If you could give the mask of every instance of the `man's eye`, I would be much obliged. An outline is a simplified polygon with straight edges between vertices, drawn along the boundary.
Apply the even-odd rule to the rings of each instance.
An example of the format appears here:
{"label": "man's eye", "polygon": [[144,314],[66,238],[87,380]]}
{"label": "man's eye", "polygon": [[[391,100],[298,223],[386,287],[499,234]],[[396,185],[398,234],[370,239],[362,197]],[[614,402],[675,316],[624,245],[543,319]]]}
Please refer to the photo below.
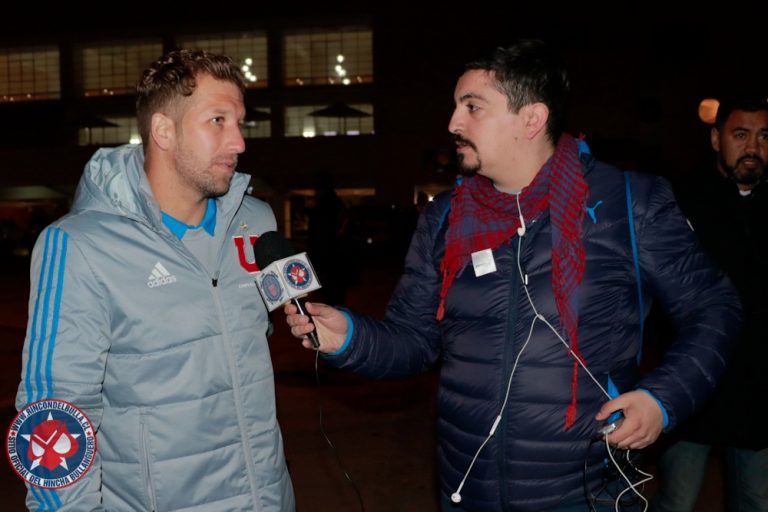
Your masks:
{"label": "man's eye", "polygon": [[472,104],[467,104],[467,108],[470,112],[474,112],[478,110],[478,108],[476,105]]}
{"label": "man's eye", "polygon": [[224,121],[224,117],[222,116],[217,116],[211,119],[214,124],[222,124]]}

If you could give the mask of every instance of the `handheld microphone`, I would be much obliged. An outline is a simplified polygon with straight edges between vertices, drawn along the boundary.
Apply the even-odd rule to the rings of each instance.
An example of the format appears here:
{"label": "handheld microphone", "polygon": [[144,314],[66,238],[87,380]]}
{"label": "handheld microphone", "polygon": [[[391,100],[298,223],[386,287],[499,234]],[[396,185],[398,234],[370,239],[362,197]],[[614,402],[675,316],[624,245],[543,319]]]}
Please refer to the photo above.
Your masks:
{"label": "handheld microphone", "polygon": [[[253,247],[255,260],[260,270],[255,275],[257,287],[267,307],[270,312],[290,301],[296,305],[300,314],[310,316],[306,311],[304,300],[308,292],[321,288],[320,283],[305,252],[296,253],[288,240],[276,232],[270,231],[262,234],[254,243]],[[307,334],[315,350],[320,346],[316,331]]]}

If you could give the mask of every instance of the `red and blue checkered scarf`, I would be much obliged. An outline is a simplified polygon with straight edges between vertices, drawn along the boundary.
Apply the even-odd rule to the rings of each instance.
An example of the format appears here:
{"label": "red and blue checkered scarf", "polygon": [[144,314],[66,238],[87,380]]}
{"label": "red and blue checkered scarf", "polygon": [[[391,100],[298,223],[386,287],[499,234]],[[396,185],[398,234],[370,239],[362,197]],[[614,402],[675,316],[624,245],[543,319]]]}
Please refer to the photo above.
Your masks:
{"label": "red and blue checkered scarf", "polygon": [[[554,152],[530,184],[520,192],[519,201],[523,216],[530,221],[539,218],[548,208],[552,227],[552,288],[560,318],[561,330],[566,336],[575,355],[583,361],[578,348],[578,288],[582,280],[585,268],[585,252],[581,235],[588,189],[582,170],[577,139],[564,133],[560,138]],[[489,180],[481,175],[463,179],[454,191],[448,221],[445,255],[439,267],[443,277],[437,319],[441,321],[445,313],[445,299],[456,275],[470,260],[473,253],[487,249],[494,250],[515,237],[520,224],[516,195],[498,191]],[[566,413],[565,429],[573,425],[576,413],[576,391],[579,363],[574,359],[573,365],[571,402]]]}

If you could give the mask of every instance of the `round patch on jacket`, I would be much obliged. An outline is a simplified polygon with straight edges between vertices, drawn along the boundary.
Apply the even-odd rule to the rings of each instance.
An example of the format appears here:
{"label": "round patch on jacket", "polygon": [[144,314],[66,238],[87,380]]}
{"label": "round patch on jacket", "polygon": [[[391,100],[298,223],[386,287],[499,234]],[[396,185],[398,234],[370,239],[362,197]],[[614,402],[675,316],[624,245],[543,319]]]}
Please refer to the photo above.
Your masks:
{"label": "round patch on jacket", "polygon": [[82,411],[68,402],[56,399],[47,399],[31,403],[20,411],[9,426],[6,438],[6,451],[10,462],[15,471],[20,477],[31,485],[47,489],[59,489],[73,484],[85,475],[92,465],[96,451],[96,440],[94,430],[90,421]]}
{"label": "round patch on jacket", "polygon": [[291,259],[284,264],[283,271],[285,277],[288,285],[296,289],[301,290],[308,288],[312,282],[313,278],[311,269],[302,260],[296,259]]}

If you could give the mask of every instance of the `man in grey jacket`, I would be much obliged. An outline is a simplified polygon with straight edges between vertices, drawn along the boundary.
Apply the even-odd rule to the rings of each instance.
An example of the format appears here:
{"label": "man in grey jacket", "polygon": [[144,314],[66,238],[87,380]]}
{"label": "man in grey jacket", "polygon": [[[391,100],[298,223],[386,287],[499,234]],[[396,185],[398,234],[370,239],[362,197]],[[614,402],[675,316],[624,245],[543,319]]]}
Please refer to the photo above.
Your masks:
{"label": "man in grey jacket", "polygon": [[182,50],[170,52],[148,68],[138,86],[137,113],[143,144],[99,150],[85,168],[71,213],[49,226],[39,237],[32,258],[29,319],[17,405],[19,411],[7,443],[13,446],[14,466],[30,487],[26,504],[32,510],[194,510],[293,511],[295,505],[275,412],[274,381],[266,337],[268,314],[254,287],[252,243],[264,232],[276,229],[273,213],[265,203],[245,195],[250,176],[235,172],[238,156],[245,149],[240,127],[244,114],[244,83],[238,68],[226,57]]}

